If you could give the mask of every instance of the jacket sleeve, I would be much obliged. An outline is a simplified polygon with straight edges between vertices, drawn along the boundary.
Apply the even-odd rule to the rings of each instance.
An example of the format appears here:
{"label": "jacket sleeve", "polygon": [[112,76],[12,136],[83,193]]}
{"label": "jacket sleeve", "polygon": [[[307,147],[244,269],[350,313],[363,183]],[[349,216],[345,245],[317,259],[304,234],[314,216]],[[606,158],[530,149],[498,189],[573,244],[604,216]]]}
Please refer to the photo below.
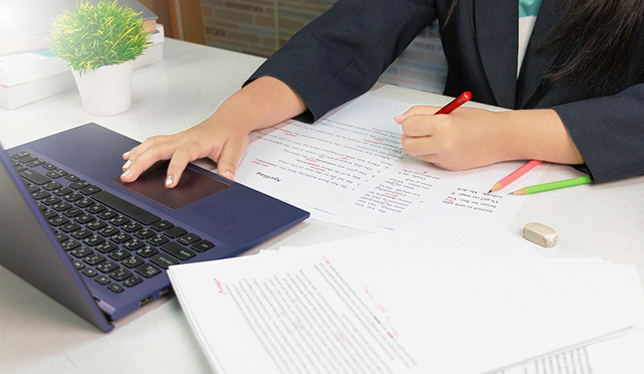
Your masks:
{"label": "jacket sleeve", "polygon": [[362,94],[372,87],[382,73],[420,32],[437,17],[432,0],[339,0],[325,13],[310,23],[294,36],[253,74],[245,84],[262,76],[269,76],[279,79],[290,87],[306,104],[308,111],[297,119],[307,122],[313,122],[330,110]]}
{"label": "jacket sleeve", "polygon": [[644,174],[644,84],[636,84],[613,96],[607,96],[555,106],[553,108],[558,114],[577,148],[582,156],[594,182],[601,183]]}

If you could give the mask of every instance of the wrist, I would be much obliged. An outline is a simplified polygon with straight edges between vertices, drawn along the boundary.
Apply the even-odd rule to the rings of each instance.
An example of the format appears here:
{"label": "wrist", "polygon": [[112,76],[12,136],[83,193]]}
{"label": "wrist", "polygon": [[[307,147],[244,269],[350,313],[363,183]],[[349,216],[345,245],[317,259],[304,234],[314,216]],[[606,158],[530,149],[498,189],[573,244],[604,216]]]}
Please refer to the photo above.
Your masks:
{"label": "wrist", "polygon": [[520,110],[500,112],[504,126],[503,131],[507,131],[505,150],[507,160],[528,160],[532,159],[565,164],[582,164],[583,160],[557,113],[551,109],[534,109],[530,110]]}

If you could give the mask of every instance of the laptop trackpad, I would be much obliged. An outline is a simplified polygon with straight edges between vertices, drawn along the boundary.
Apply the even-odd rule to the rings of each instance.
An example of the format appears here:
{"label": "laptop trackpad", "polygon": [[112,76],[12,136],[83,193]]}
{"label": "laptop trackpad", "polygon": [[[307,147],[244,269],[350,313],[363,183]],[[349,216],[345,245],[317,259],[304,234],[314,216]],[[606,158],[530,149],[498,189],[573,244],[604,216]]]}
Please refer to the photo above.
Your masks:
{"label": "laptop trackpad", "polygon": [[125,183],[119,178],[112,179],[114,182],[169,208],[174,210],[182,208],[200,200],[224,190],[231,186],[214,178],[203,174],[189,168],[185,169],[177,186],[171,189],[165,187],[165,180],[169,161],[159,161],[143,173],[136,181],[129,183]]}

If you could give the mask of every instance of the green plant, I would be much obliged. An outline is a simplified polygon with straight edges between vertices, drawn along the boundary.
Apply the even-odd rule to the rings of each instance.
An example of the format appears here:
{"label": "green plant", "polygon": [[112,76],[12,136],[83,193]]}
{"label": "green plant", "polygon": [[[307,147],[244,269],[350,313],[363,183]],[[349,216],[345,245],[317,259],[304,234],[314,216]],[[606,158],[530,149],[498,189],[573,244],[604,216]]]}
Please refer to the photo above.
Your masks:
{"label": "green plant", "polygon": [[70,67],[81,75],[91,69],[96,69],[102,66],[118,64],[127,61],[132,60],[141,55],[149,43],[146,38],[147,34],[144,29],[143,21],[139,18],[139,14],[127,6],[117,7],[117,0],[110,2],[106,0],[102,0],[95,6],[81,0],[73,11],[67,11],[53,20],[50,29],[51,37],[50,49],[57,55],[68,62]]}

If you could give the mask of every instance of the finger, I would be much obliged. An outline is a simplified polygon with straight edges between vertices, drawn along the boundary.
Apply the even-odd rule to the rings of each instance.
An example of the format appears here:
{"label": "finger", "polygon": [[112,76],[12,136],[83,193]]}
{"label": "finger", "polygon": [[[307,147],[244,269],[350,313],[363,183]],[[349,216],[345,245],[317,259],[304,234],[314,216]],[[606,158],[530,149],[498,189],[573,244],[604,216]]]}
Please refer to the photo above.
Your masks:
{"label": "finger", "polygon": [[174,153],[171,159],[168,167],[166,176],[165,185],[168,188],[172,188],[176,187],[179,182],[182,175],[189,162],[194,160],[196,157],[193,159],[191,153],[186,151],[185,148],[178,148]]}
{"label": "finger", "polygon": [[230,139],[222,150],[221,154],[217,162],[218,164],[218,174],[231,180],[235,180],[236,168],[246,148],[248,139],[244,136],[234,140]]}
{"label": "finger", "polygon": [[408,154],[416,156],[436,154],[439,150],[436,148],[435,143],[431,137],[414,137],[403,134],[401,137],[401,144],[404,152]]}
{"label": "finger", "polygon": [[[123,154],[123,159],[127,161],[134,161],[140,155],[145,152],[151,147],[167,140],[168,136],[156,136],[146,139],[144,142],[128,151]],[[124,169],[128,168],[124,164]]]}
{"label": "finger", "polygon": [[401,129],[403,134],[413,137],[420,137],[435,136],[440,133],[446,128],[449,128],[449,122],[453,117],[448,118],[444,116],[435,116],[416,116],[408,117],[401,125]]}
{"label": "finger", "polygon": [[170,159],[176,149],[168,142],[165,143],[160,143],[149,147],[146,151],[147,152],[140,154],[136,159],[132,154],[124,166],[124,171],[120,178],[125,182],[134,182],[140,175],[143,172],[159,160],[163,160]]}
{"label": "finger", "polygon": [[421,116],[434,115],[436,111],[440,109],[439,107],[429,106],[413,106],[408,110],[404,113],[393,118],[397,123],[401,124],[410,117],[417,116]]}

